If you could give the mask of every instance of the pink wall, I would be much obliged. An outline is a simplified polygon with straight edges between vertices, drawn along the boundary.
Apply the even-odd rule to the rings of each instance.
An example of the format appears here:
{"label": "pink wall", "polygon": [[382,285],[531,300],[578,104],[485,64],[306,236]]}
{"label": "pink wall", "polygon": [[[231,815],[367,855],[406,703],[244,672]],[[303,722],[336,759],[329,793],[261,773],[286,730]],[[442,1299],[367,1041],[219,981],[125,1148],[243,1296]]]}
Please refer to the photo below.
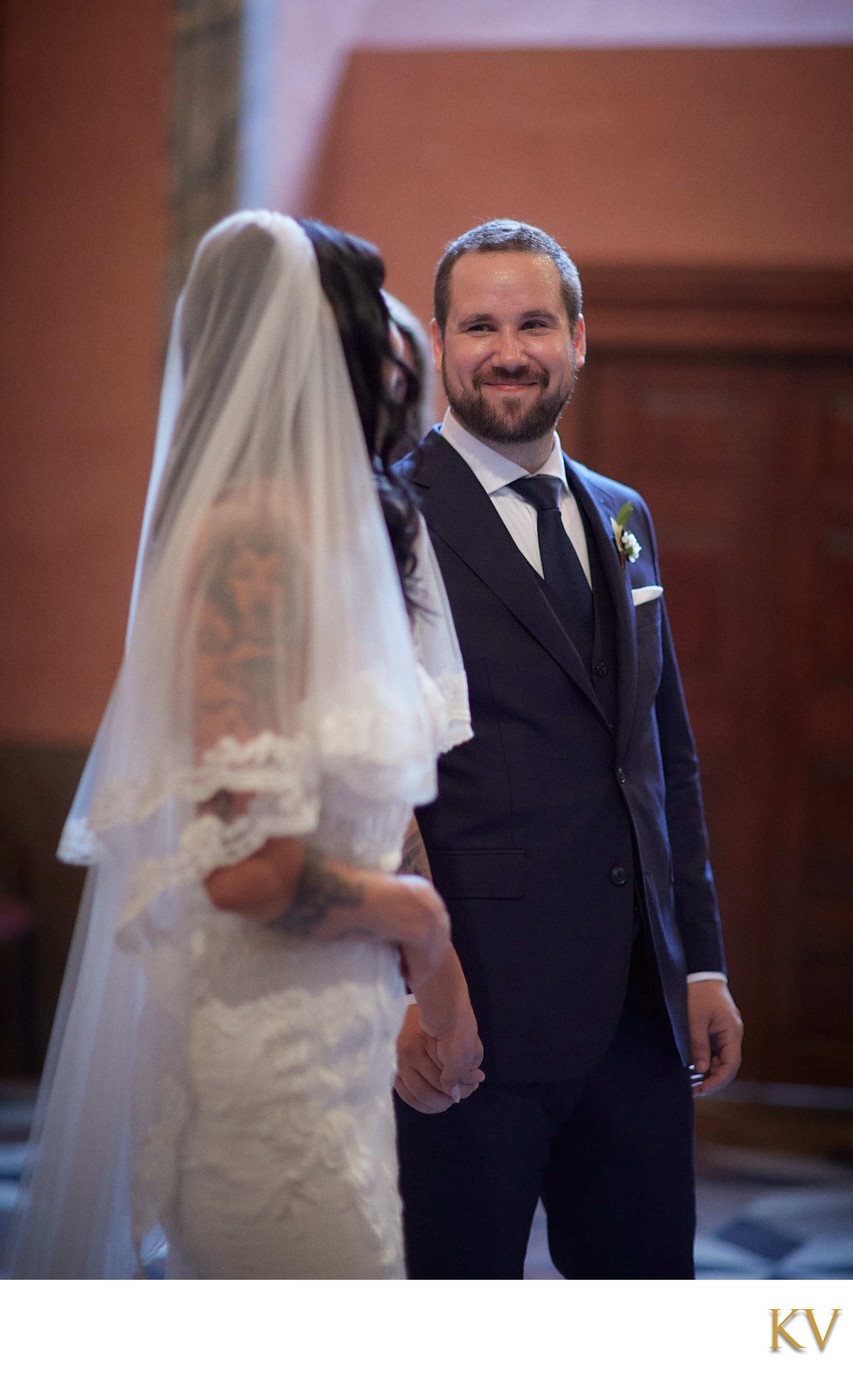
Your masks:
{"label": "pink wall", "polygon": [[637,264],[797,267],[851,266],[853,253],[853,48],[527,50],[525,51],[357,52],[351,60],[318,166],[310,206],[316,213],[376,240],[386,254],[391,288],[423,314],[429,314],[431,270],[447,239],[488,216],[509,215],[539,223],[563,241],[580,265]]}
{"label": "pink wall", "polygon": [[[84,7],[59,0],[6,0],[0,115],[0,453],[2,464],[0,619],[0,739],[86,743],[96,727],[119,660],[135,549],[151,452],[159,382],[167,172],[168,0],[88,0]],[[310,209],[377,240],[386,253],[391,288],[427,316],[432,267],[446,239],[485,216],[508,213],[538,221],[564,239],[582,266],[614,262],[820,266],[853,264],[851,105],[853,52],[850,48],[485,50],[360,53],[350,63],[318,174]]]}
{"label": "pink wall", "polygon": [[273,203],[295,214],[301,212],[316,150],[350,54],[355,50],[434,51],[498,49],[571,51],[582,49],[700,48],[849,45],[853,40],[853,8],[848,0],[741,0],[620,0],[541,0],[525,5],[509,0],[375,0],[315,0],[243,0],[250,21],[248,39],[262,77],[255,81],[251,104],[256,137],[249,135],[255,163],[249,177],[255,205]]}
{"label": "pink wall", "polygon": [[87,0],[84,6],[62,0],[6,0],[0,116],[0,449],[3,495],[0,524],[3,578],[0,582],[0,736],[19,740],[87,741],[97,725],[120,655],[134,556],[153,438],[160,367],[160,308],[165,246],[168,0]]}

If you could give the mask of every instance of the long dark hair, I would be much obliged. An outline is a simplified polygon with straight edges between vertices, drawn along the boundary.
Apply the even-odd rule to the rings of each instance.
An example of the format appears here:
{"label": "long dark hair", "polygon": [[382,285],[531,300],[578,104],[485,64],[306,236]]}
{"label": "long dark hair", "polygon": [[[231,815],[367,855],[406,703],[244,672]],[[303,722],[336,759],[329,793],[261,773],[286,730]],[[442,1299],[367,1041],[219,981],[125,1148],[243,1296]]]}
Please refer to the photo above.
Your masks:
{"label": "long dark hair", "polygon": [[[413,494],[405,480],[392,469],[391,456],[400,453],[400,441],[407,437],[406,419],[418,388],[417,379],[408,366],[393,353],[389,338],[389,311],[380,290],[385,276],[384,262],[374,244],[311,219],[298,220],[311,242],[317,259],[322,289],[334,312],[368,451],[372,459],[377,489],[408,609],[415,607],[412,587],[415,568],[414,544],[418,528],[417,510]],[[383,380],[383,366],[390,362],[397,366],[406,382],[402,397],[393,397]]]}

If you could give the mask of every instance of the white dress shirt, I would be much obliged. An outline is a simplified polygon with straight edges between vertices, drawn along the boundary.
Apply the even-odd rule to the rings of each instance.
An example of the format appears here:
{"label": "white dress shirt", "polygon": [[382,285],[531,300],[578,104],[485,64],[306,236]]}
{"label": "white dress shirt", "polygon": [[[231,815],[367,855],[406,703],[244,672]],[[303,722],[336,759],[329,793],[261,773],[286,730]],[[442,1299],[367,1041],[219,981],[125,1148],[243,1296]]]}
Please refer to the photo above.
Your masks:
{"label": "white dress shirt", "polygon": [[[502,455],[468,431],[447,409],[439,429],[444,439],[461,455],[490,497],[495,508],[520,551],[541,577],[543,572],[538,539],[538,511],[509,486],[514,480],[530,476],[530,472]],[[534,473],[557,477],[561,482],[560,509],[564,528],[573,544],[587,579],[591,585],[589,558],[585,531],[577,502],[567,485],[559,435],[554,431],[550,453],[544,465]],[[703,971],[687,975],[688,983],[709,980],[727,981],[723,972]]]}
{"label": "white dress shirt", "polygon": [[[518,548],[541,577],[543,573],[538,540],[537,509],[509,486],[514,480],[529,477],[530,472],[503,456],[466,430],[448,409],[439,428],[442,435],[464,459],[491,498],[494,506]],[[561,483],[560,509],[564,528],[576,551],[587,579],[590,584],[590,568],[585,530],[577,503],[567,484],[559,436],[553,432],[551,450],[545,464],[534,474],[557,477]]]}

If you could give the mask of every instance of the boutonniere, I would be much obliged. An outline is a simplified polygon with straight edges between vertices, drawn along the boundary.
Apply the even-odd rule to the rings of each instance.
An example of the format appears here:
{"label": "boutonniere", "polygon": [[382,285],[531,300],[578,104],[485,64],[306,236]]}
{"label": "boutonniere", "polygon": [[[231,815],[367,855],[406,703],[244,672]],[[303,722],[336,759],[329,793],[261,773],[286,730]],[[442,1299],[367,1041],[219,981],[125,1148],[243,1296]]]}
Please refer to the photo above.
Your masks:
{"label": "boutonniere", "polygon": [[637,560],[642,548],[636,537],[625,525],[633,510],[633,506],[628,500],[620,509],[617,515],[610,520],[617,551],[622,568],[624,569],[626,561],[633,563]]}

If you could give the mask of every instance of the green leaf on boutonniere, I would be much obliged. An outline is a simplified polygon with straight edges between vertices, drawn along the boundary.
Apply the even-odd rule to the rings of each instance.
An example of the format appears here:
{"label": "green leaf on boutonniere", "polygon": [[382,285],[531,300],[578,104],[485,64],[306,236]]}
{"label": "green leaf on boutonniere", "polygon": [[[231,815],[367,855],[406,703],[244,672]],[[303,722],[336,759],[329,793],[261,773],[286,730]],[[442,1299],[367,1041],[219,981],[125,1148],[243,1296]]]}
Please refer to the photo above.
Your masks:
{"label": "green leaf on boutonniere", "polygon": [[633,510],[631,502],[627,501],[621,507],[616,517],[610,520],[619,560],[623,570],[627,561],[632,563],[636,562],[642,549],[635,535],[627,529],[625,525]]}

